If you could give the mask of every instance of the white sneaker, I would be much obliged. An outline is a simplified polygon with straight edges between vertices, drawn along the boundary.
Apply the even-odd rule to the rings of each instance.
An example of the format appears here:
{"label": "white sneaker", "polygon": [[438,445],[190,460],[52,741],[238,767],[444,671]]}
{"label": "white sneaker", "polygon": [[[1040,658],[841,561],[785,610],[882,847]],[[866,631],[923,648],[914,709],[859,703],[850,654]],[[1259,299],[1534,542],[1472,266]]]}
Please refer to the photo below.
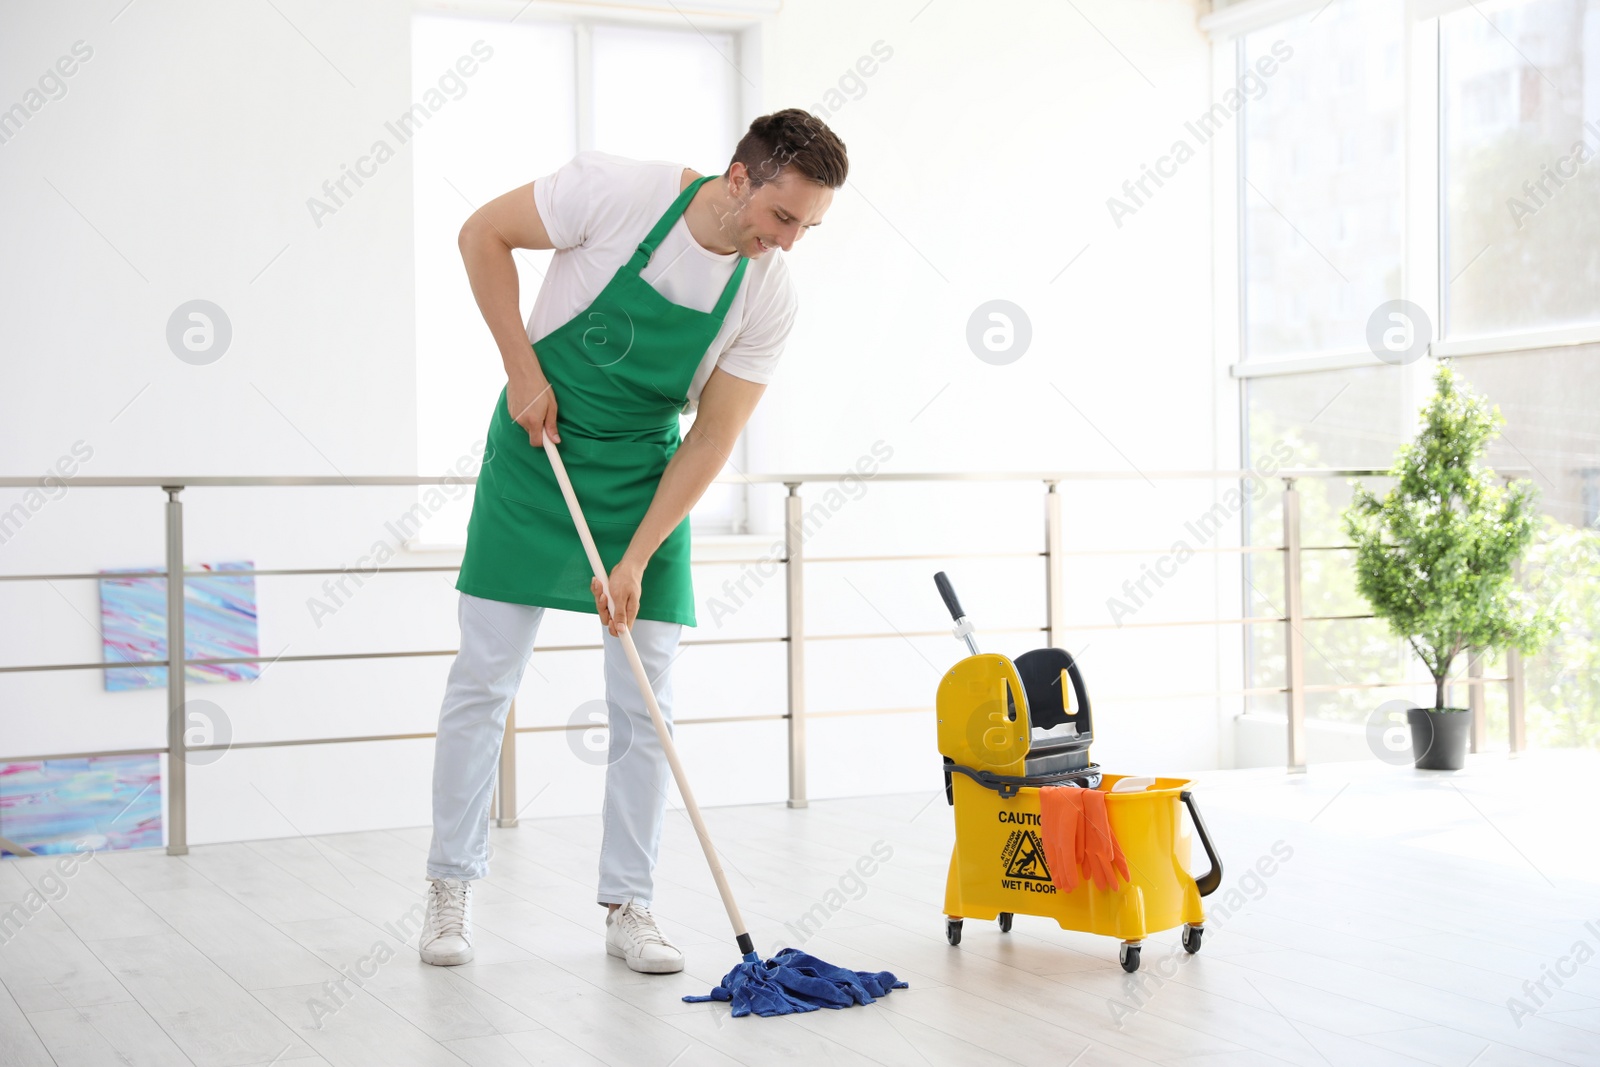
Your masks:
{"label": "white sneaker", "polygon": [[470,918],[471,881],[451,879],[430,879],[425,923],[419,941],[421,960],[426,963],[441,966],[451,966],[467,963],[473,959]]}
{"label": "white sneaker", "polygon": [[683,954],[661,934],[652,915],[647,908],[633,901],[629,901],[608,914],[606,922],[606,946],[608,955],[624,959],[630,969],[645,973],[673,973],[683,970]]}

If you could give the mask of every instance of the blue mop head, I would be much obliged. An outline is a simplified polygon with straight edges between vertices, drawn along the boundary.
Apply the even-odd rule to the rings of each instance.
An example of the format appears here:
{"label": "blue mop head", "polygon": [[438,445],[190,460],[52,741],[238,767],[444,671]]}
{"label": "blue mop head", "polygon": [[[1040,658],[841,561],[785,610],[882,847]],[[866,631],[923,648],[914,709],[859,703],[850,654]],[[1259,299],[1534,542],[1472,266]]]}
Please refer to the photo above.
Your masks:
{"label": "blue mop head", "polygon": [[735,966],[707,996],[683,996],[684,1002],[731,1001],[733,1018],[747,1015],[770,1016],[814,1011],[820,1008],[839,1008],[872,1003],[892,990],[908,987],[891,972],[858,972],[832,965],[794,948],[784,948],[766,963],[754,952],[745,954],[743,962]]}

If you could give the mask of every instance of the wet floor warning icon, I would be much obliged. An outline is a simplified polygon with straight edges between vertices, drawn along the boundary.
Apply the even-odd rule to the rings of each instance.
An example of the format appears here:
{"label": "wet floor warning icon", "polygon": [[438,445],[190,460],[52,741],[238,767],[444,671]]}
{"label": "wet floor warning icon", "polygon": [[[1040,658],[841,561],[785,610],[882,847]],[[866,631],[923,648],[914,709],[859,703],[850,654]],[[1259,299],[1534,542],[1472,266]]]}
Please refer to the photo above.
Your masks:
{"label": "wet floor warning icon", "polygon": [[1006,878],[1023,879],[1049,882],[1051,878],[1039,837],[1033,830],[1019,830],[1011,832],[1002,851],[1002,860]]}

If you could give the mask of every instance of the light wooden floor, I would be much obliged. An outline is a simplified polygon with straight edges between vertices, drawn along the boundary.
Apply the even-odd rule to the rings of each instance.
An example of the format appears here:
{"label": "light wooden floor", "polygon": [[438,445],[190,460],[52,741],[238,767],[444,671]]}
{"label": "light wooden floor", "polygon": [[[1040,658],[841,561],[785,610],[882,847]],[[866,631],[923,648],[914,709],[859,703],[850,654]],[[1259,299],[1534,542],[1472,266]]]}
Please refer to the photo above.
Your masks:
{"label": "light wooden floor", "polygon": [[[477,885],[477,961],[461,968],[429,968],[389,933],[422,898],[426,828],[204,846],[179,859],[157,852],[100,855],[52,887],[45,858],[0,862],[0,900],[21,901],[31,883],[57,898],[0,948],[0,1064],[21,1065],[510,1065],[879,1064],[897,1067],[1007,1063],[1056,1067],[1126,1064],[1474,1065],[1600,1064],[1600,834],[1596,834],[1600,755],[1552,754],[1511,761],[1487,757],[1456,776],[1426,776],[1373,762],[1315,769],[1305,777],[1264,770],[1207,774],[1195,786],[1228,868],[1223,890],[1240,906],[1209,925],[1202,954],[1184,960],[1169,932],[1147,943],[1141,983],[1122,975],[1112,942],[1020,915],[1011,934],[971,920],[959,949],[945,945],[939,904],[952,835],[950,811],[936,794],[712,810],[707,817],[729,860],[730,878],[762,951],[799,940],[785,927],[841,886],[855,895],[804,946],[822,958],[861,969],[893,969],[912,985],[869,1007],[777,1019],[731,1019],[725,1006],[682,1004],[680,995],[705,992],[738,959],[685,817],[674,810],[663,847],[656,912],[689,959],[684,975],[639,976],[603,954],[601,909],[591,901],[599,830],[596,817],[533,820],[494,834],[493,876]],[[1506,1001],[1543,977],[1550,994],[1530,1017],[1514,1020]],[[893,852],[859,891],[847,872],[878,843]],[[1267,876],[1246,874],[1274,848],[1292,853]],[[1577,969],[1558,989],[1547,972]],[[1580,941],[1596,958],[1574,963]],[[333,1013],[314,1021],[315,998]]]}

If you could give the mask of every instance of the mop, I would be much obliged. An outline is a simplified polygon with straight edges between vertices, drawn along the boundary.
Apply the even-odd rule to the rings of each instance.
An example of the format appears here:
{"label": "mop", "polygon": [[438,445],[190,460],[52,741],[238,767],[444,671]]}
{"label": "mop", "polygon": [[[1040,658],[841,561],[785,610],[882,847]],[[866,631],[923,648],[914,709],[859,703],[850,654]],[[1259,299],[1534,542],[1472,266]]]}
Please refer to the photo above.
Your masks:
{"label": "mop", "polygon": [[[683,996],[685,1002],[731,1001],[732,1016],[774,1016],[867,1004],[897,988],[908,987],[890,972],[860,972],[834,966],[791,947],[780,950],[771,960],[763,961],[755,950],[701,816],[647,674],[628,628],[618,623],[618,632],[638,687],[645,700],[656,731],[733,929],[742,959],[707,996]],[[615,606],[610,597],[608,577],[568,476],[554,443],[546,434],[543,444],[593,571],[605,592],[608,608],[615,619]]]}

